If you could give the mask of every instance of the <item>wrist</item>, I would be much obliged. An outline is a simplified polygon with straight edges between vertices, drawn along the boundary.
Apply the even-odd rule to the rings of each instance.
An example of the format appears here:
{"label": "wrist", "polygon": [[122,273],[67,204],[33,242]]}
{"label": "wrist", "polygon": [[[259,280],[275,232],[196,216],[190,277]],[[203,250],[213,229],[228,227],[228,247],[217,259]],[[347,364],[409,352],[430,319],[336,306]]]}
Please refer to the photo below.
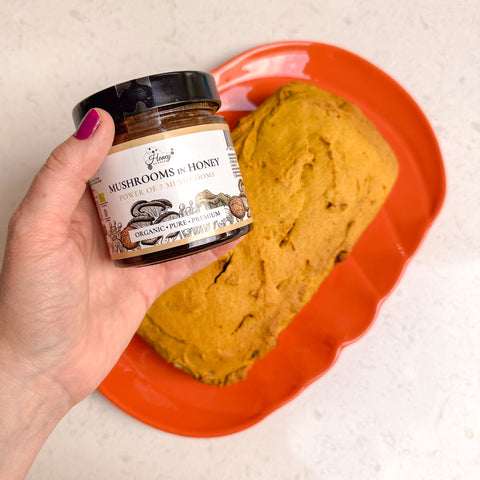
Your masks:
{"label": "wrist", "polygon": [[61,385],[55,384],[45,371],[36,370],[30,365],[18,358],[11,349],[0,342],[0,480],[7,479],[23,479],[45,441],[56,425],[72,406]]}

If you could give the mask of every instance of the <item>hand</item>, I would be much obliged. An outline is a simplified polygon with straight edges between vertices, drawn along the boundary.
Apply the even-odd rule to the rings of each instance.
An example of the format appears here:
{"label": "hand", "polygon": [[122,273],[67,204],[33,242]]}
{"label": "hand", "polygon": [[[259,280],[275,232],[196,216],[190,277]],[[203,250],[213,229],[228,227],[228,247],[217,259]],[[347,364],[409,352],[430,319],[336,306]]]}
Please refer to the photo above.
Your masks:
{"label": "hand", "polygon": [[[76,134],[55,149],[35,178],[26,196],[11,219],[0,283],[0,383],[0,446],[0,478],[2,478],[2,439],[12,448],[12,438],[18,430],[18,421],[13,423],[4,404],[15,410],[22,408],[35,411],[35,419],[30,419],[30,426],[22,425],[35,445],[30,454],[34,456],[58,420],[74,405],[95,389],[116,362],[134,334],[148,308],[163,291],[207,265],[231,248],[232,244],[180,260],[149,267],[119,269],[112,265],[90,192],[86,188],[86,182],[97,170],[110,149],[114,133],[113,121],[105,111],[90,110]],[[23,465],[22,479],[32,459],[18,459]],[[35,427],[41,432],[31,432],[32,425],[40,415],[42,425]],[[11,469],[8,478],[15,478],[15,471]],[[38,403],[49,405],[47,410]]]}

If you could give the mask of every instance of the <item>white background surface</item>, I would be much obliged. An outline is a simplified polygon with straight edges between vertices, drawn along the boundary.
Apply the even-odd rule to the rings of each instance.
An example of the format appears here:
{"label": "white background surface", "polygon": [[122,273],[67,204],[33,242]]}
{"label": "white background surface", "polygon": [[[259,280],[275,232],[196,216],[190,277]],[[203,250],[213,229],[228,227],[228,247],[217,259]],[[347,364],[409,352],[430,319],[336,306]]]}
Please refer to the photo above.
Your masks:
{"label": "white background surface", "polygon": [[184,438],[153,429],[126,415],[96,392],[72,410],[56,428],[31,469],[29,480],[234,479],[416,479],[457,480],[480,478],[480,28],[479,0],[442,1],[254,0],[87,1],[77,2],[52,0],[0,1],[0,84],[1,98],[0,149],[0,243],[3,251],[7,221],[40,165],[56,144],[72,133],[71,109],[80,99],[111,84],[153,73],[182,69],[209,70],[249,48],[277,40],[298,39],[319,41],[346,48],[373,62],[402,84],[423,108],[438,137],[447,170],[448,192],[443,210],[393,294],[388,298],[369,334],[343,352],[333,369],[290,403],[251,429],[228,437],[212,439]]}

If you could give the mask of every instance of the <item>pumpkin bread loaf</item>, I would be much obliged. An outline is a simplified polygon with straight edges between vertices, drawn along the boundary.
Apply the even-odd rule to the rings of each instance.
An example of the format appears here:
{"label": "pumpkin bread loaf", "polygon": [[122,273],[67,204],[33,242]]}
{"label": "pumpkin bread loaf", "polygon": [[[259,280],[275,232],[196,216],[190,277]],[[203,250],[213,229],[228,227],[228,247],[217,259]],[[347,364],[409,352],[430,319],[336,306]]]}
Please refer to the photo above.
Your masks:
{"label": "pumpkin bread loaf", "polygon": [[382,206],[397,177],[398,167],[394,154],[374,126],[357,107],[339,97],[306,83],[295,82],[283,86],[254,111],[242,119],[232,133],[255,224],[253,229],[240,244],[216,262],[164,293],[149,310],[137,332],[163,357],[195,378],[207,384],[228,385],[244,378],[250,366],[277,345],[277,336],[309,300],[338,261],[343,260]]}

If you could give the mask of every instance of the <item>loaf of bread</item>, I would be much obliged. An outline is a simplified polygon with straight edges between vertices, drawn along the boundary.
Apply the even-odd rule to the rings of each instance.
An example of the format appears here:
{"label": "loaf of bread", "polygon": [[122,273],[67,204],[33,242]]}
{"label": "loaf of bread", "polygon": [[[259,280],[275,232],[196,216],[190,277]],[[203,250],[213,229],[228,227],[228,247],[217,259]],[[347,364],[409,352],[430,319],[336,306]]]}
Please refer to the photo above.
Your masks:
{"label": "loaf of bread", "polygon": [[374,126],[357,107],[339,97],[319,89],[311,84],[294,82],[280,88],[252,113],[242,119],[232,133],[254,220],[254,228],[239,245],[213,264],[164,293],[149,310],[138,332],[161,356],[197,379],[207,384],[228,385],[244,378],[251,365],[276,345],[278,335],[309,300],[336,263],[344,259],[382,206],[396,179],[398,167],[394,154]]}

